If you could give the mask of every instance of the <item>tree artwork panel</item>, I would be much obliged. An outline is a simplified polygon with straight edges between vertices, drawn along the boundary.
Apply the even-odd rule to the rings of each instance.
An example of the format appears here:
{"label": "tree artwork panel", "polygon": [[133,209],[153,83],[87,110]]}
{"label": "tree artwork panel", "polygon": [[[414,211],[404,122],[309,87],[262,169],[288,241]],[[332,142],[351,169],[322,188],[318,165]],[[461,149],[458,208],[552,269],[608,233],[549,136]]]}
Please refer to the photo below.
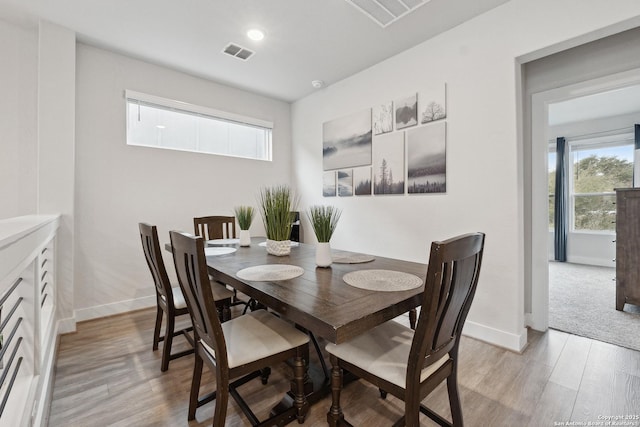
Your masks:
{"label": "tree artwork panel", "polygon": [[446,192],[446,122],[441,122],[419,127],[407,131],[408,179],[408,193],[412,194],[419,193],[442,193]]}
{"label": "tree artwork panel", "polygon": [[348,168],[359,166],[371,165],[372,153],[372,132],[371,109],[367,109],[357,113],[327,122],[323,123],[323,169],[324,171]]}
{"label": "tree artwork panel", "polygon": [[335,171],[323,172],[323,197],[336,197],[336,175]]}
{"label": "tree artwork panel", "polygon": [[395,106],[395,116],[396,128],[397,130],[416,125],[417,123],[417,96],[415,94],[405,98],[399,99],[394,102]]}
{"label": "tree artwork panel", "polygon": [[359,168],[354,168],[354,193],[356,196],[363,195],[371,195],[372,193],[371,167],[363,167]]}
{"label": "tree artwork panel", "polygon": [[373,107],[372,111],[373,133],[374,135],[378,135],[383,133],[387,133],[393,131],[393,105],[391,101],[387,103],[381,104]]}
{"label": "tree artwork panel", "polygon": [[396,132],[377,136],[374,140],[374,157],[373,162],[374,186],[374,194],[404,194],[405,183],[404,178],[405,174],[404,165],[404,132]]}
{"label": "tree artwork panel", "polygon": [[418,97],[419,109],[419,119],[422,124],[446,118],[446,84],[443,83],[438,85],[433,85],[433,87],[426,89],[420,92]]}
{"label": "tree artwork panel", "polygon": [[341,170],[337,171],[338,181],[338,195],[341,197],[347,197],[353,195],[353,169],[347,170]]}

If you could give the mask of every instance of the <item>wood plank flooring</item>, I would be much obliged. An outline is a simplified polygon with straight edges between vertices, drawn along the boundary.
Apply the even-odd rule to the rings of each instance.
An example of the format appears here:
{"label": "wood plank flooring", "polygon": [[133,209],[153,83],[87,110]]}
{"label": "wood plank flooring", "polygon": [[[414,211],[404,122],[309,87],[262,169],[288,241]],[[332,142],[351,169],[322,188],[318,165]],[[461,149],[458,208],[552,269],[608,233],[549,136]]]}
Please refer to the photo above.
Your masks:
{"label": "wood plank flooring", "polygon": [[[635,351],[552,330],[544,334],[531,331],[528,348],[520,355],[470,338],[462,337],[459,382],[464,418],[467,426],[553,426],[566,421],[599,421],[598,417],[620,415],[640,416],[640,353]],[[198,409],[196,422],[186,422],[193,355],[172,361],[167,372],[160,372],[161,349],[153,353],[151,346],[155,308],[77,324],[78,332],[61,337],[57,358],[55,383],[49,421],[49,426],[211,426],[214,404]],[[403,412],[404,403],[390,396],[385,400],[380,400],[378,390],[361,380],[345,386],[342,402],[346,417],[354,426],[390,426]],[[264,418],[289,387],[290,372],[286,366],[274,367],[269,383],[265,387],[257,379],[241,387],[241,392],[260,419]],[[330,401],[328,397],[311,407],[305,426],[323,426]],[[430,407],[449,417],[446,387],[442,385],[424,401]],[[231,399],[226,426],[247,426],[251,425]],[[215,377],[205,370],[202,392],[214,390]],[[184,339],[176,338],[176,349],[187,348]],[[436,425],[423,416],[421,426]],[[638,419],[629,425],[640,426]]]}

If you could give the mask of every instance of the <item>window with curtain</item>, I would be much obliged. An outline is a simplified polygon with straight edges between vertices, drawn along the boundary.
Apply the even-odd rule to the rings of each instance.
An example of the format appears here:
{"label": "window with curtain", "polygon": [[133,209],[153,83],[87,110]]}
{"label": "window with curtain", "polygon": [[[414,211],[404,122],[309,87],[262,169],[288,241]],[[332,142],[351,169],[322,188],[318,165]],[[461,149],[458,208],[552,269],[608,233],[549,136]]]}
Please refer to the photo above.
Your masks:
{"label": "window with curtain", "polygon": [[133,145],[220,155],[270,161],[272,157],[272,123],[257,119],[215,110],[209,108],[126,90],[127,118],[127,145]]}

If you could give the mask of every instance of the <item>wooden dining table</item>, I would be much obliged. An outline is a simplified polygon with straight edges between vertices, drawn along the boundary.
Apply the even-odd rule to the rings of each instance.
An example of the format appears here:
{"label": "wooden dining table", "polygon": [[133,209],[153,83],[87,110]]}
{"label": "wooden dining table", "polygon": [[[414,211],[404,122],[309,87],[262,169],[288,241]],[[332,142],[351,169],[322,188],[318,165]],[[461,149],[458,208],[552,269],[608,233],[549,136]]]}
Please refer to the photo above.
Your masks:
{"label": "wooden dining table", "polygon": [[[370,262],[346,264],[333,263],[329,268],[315,267],[315,245],[301,243],[292,247],[289,255],[280,257],[268,254],[265,247],[258,245],[266,239],[253,237],[250,247],[237,247],[237,251],[227,255],[207,257],[208,270],[212,278],[232,287],[293,322],[332,343],[343,343],[372,328],[411,310],[419,305],[424,286],[404,291],[373,291],[354,287],[344,282],[343,276],[350,272],[366,269],[390,270],[413,274],[424,280],[427,268],[426,264],[417,263],[377,256]],[[286,264],[303,268],[305,273],[293,279],[278,281],[248,281],[238,277],[237,272],[248,267],[268,264]]]}

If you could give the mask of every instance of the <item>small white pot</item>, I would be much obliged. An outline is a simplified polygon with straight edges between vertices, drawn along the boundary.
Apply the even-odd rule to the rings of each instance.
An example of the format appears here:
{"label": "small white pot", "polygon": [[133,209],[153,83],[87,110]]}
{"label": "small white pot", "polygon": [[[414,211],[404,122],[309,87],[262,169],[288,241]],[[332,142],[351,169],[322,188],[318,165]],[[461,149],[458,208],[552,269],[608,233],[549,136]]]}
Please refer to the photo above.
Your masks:
{"label": "small white pot", "polygon": [[239,245],[243,247],[250,246],[251,240],[250,231],[248,230],[240,230],[239,237]]}
{"label": "small white pot", "polygon": [[289,255],[291,251],[291,247],[290,240],[277,241],[268,239],[266,241],[266,248],[268,253],[278,256],[284,256]]}
{"label": "small white pot", "polygon": [[331,247],[329,242],[319,242],[316,247],[316,265],[319,267],[330,267],[332,263]]}

